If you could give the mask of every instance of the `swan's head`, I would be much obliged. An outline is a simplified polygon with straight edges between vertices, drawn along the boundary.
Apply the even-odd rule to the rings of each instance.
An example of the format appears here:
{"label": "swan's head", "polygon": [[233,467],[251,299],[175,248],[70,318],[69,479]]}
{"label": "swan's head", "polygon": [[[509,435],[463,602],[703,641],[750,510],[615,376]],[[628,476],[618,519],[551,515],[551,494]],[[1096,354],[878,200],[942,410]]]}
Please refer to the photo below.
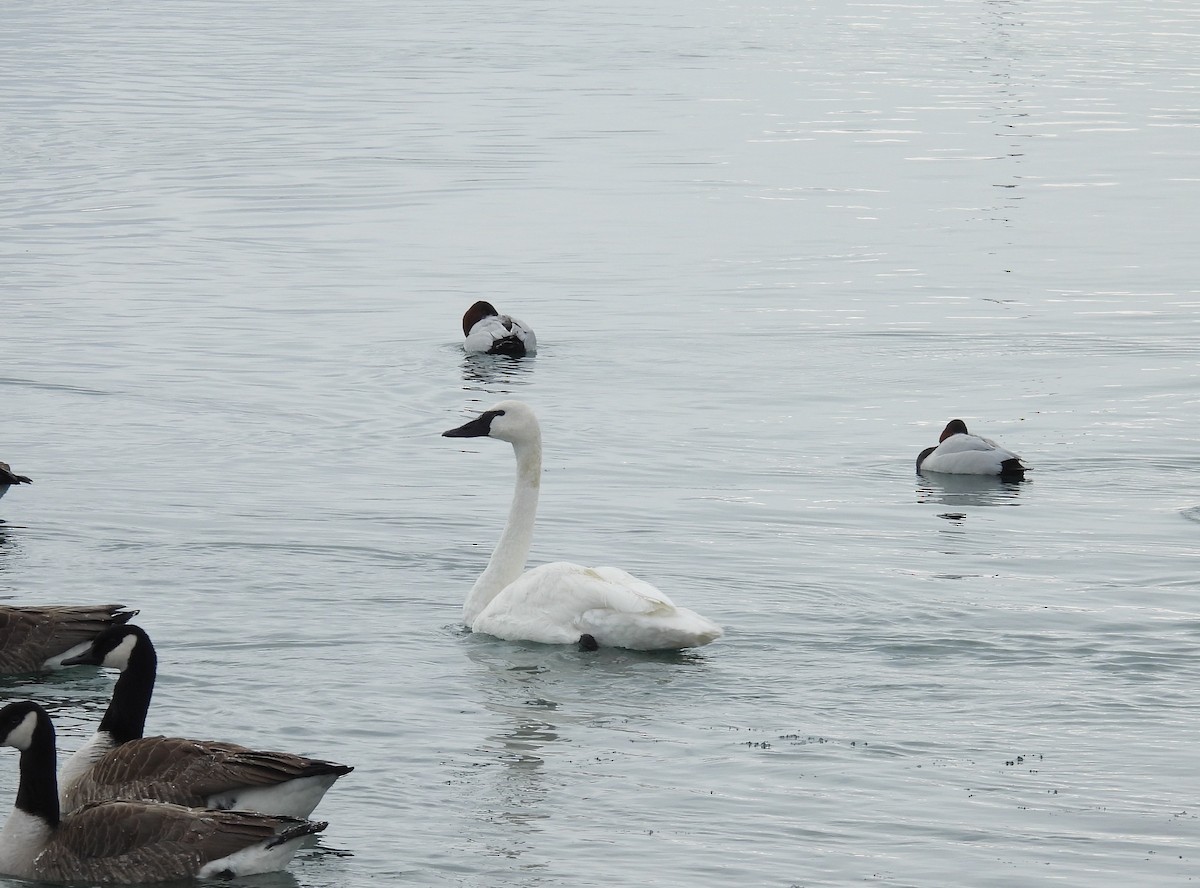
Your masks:
{"label": "swan's head", "polygon": [[538,421],[532,409],[525,403],[514,400],[506,400],[495,405],[464,425],[442,433],[446,437],[490,437],[516,444],[540,440],[540,431]]}
{"label": "swan's head", "polygon": [[939,439],[939,443],[956,434],[968,434],[968,430],[966,425],[961,419],[954,419],[949,422],[942,433]]}
{"label": "swan's head", "polygon": [[106,667],[124,671],[129,665],[136,649],[144,655],[148,653],[155,658],[152,644],[144,630],[134,625],[119,625],[105,630],[94,638],[90,647],[78,655],[62,660],[63,666],[80,665],[88,665]]}
{"label": "swan's head", "polygon": [[469,335],[471,330],[478,322],[484,318],[498,315],[499,313],[491,303],[482,300],[474,303],[466,312],[463,317],[463,327],[464,335]]}

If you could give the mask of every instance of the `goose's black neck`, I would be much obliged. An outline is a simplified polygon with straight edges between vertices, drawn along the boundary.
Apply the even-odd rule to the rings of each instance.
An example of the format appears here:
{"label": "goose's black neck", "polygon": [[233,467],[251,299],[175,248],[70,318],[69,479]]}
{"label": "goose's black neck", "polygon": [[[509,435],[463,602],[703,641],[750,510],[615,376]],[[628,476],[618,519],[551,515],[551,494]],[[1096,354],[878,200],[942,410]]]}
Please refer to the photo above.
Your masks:
{"label": "goose's black neck", "polygon": [[60,816],[56,771],[56,752],[54,728],[48,715],[40,710],[30,746],[21,752],[19,769],[20,773],[19,785],[15,805],[25,812],[43,819],[52,827],[58,827]]}
{"label": "goose's black neck", "polygon": [[127,666],[116,681],[111,701],[99,726],[99,730],[107,732],[117,745],[142,737],[156,677],[157,661],[156,652],[148,639],[142,637],[134,647]]}

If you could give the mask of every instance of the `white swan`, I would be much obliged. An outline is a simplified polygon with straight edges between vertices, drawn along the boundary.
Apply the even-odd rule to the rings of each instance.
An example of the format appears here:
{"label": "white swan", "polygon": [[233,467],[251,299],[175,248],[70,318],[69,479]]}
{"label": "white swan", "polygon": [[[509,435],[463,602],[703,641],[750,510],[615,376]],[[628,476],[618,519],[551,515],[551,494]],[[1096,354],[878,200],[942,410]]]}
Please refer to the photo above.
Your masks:
{"label": "white swan", "polygon": [[464,348],[465,352],[520,357],[537,352],[536,336],[529,327],[511,316],[501,314],[487,301],[476,301],[463,316]]}
{"label": "white swan", "polygon": [[989,439],[970,434],[963,420],[956,419],[949,422],[940,436],[939,445],[927,448],[920,453],[916,462],[917,471],[953,474],[993,475],[1006,480],[1023,480],[1026,469],[1019,456]]}
{"label": "white swan", "polygon": [[509,640],[556,644],[579,644],[586,649],[608,646],[642,650],[672,650],[705,645],[722,636],[723,630],[712,621],[688,609],[676,607],[659,589],[612,566],[591,568],[565,562],[546,564],[522,573],[531,544],[540,487],[542,449],[539,423],[532,409],[521,401],[505,400],[464,425],[442,433],[448,437],[490,437],[512,443],[517,463],[517,481],[508,521],[487,566],[473,586],[464,604],[464,622],[474,631]]}

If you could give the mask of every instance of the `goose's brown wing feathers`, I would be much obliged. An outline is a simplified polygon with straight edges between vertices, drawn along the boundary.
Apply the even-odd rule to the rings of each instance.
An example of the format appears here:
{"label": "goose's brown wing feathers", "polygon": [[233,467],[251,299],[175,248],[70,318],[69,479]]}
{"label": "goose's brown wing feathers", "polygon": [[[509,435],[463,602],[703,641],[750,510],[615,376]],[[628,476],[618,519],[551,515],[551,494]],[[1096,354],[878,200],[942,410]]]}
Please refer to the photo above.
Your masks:
{"label": "goose's brown wing feathers", "polygon": [[39,670],[47,660],[91,639],[110,626],[127,622],[138,612],[126,610],[123,605],[104,605],[64,606],[0,607],[0,673],[8,674]]}
{"label": "goose's brown wing feathers", "polygon": [[141,882],[193,877],[203,865],[275,836],[280,832],[305,821],[238,811],[205,811],[152,802],[107,801],[84,806],[64,819],[47,848],[39,856],[36,863],[39,878],[57,881]]}
{"label": "goose's brown wing feathers", "polygon": [[352,767],[282,752],[257,751],[237,744],[217,741],[199,741],[182,738],[150,737],[127,742],[102,756],[73,788],[66,800],[66,808],[102,798],[128,798],[151,799],[192,806],[204,806],[211,795],[245,787],[270,786],[301,777],[348,773]]}

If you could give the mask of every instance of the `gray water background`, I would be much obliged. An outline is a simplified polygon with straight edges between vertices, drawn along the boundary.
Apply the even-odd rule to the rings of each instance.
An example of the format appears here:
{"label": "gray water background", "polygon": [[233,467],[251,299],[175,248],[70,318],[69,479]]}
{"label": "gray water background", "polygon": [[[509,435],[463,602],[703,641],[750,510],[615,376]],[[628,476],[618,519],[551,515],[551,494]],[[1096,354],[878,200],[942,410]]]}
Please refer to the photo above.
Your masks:
{"label": "gray water background", "polygon": [[[35,479],[0,502],[0,597],[9,603],[126,602],[158,643],[161,669],[149,730],[306,752],[356,765],[316,812],[330,828],[286,873],[247,881],[266,886],[845,886],[1179,885],[1200,878],[1198,471],[1200,6],[1168,0],[746,3],[175,2],[9,4],[0,33],[1,458]],[[462,600],[503,525],[514,469],[506,444],[442,440],[439,433],[509,395],[532,402],[542,416],[547,466],[531,565],[557,559],[624,566],[727,627],[723,641],[682,656],[579,652],[471,637],[458,624]],[[1021,453],[1035,469],[1021,486],[915,476],[912,460],[954,416]],[[52,708],[66,749],[94,730],[113,677],[81,669],[63,677],[4,680],[7,698],[35,697]],[[522,363],[464,358],[458,318],[479,297],[535,327],[543,351]],[[16,790],[15,752],[0,760],[0,809]]]}

